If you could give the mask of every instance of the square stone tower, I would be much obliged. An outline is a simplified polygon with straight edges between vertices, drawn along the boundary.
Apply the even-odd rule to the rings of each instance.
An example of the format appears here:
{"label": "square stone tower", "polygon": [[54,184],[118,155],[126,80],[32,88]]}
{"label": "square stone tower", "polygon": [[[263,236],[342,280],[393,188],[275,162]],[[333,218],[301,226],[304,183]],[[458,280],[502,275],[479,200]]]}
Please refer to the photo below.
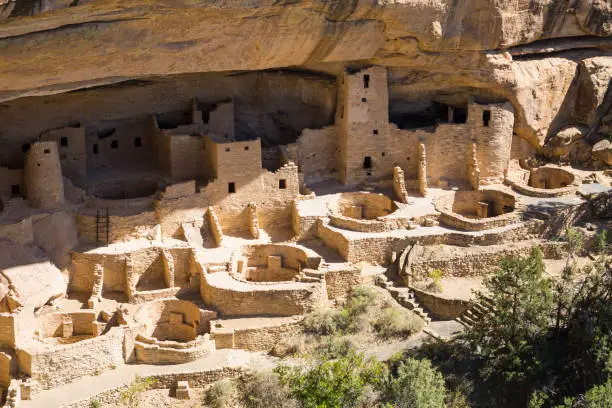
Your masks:
{"label": "square stone tower", "polygon": [[338,105],[336,121],[341,130],[340,142],[341,160],[341,181],[346,184],[357,184],[371,179],[373,180],[392,175],[393,165],[389,160],[385,160],[385,149],[391,146],[388,142],[389,134],[388,95],[387,72],[385,67],[371,67],[355,73],[347,72],[343,73],[340,80]]}

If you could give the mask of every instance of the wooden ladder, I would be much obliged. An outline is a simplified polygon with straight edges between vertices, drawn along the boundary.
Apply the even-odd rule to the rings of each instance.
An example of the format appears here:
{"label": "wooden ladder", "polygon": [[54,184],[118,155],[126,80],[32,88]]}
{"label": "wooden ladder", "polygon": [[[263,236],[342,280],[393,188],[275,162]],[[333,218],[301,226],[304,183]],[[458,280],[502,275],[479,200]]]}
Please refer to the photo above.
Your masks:
{"label": "wooden ladder", "polygon": [[110,220],[109,215],[108,208],[102,210],[97,208],[96,213],[96,243],[99,245],[103,244],[107,246],[109,242],[110,228]]}

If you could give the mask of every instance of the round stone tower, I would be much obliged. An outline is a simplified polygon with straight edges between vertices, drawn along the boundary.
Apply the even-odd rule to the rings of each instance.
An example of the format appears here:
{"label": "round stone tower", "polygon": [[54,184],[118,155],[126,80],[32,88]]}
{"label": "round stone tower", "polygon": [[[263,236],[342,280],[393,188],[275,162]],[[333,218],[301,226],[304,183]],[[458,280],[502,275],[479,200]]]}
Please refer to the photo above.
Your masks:
{"label": "round stone tower", "polygon": [[36,142],[32,144],[26,156],[24,174],[26,196],[31,205],[38,208],[52,208],[63,204],[65,200],[63,182],[63,178],[57,145],[54,141],[52,142]]}

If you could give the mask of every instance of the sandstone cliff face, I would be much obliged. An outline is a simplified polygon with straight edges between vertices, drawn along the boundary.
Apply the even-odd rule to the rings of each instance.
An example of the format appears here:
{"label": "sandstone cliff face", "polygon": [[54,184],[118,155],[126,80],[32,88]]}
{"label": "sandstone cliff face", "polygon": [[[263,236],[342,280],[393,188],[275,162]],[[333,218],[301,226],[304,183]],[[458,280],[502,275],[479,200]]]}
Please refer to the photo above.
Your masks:
{"label": "sandstone cliff face", "polygon": [[116,0],[0,0],[0,101],[8,101],[25,96],[49,94],[152,76],[169,76],[188,73],[249,71],[290,67],[317,73],[336,74],[347,66],[381,65],[389,67],[391,112],[406,112],[422,107],[423,101],[458,100],[472,94],[491,101],[510,100],[516,113],[515,133],[539,147],[566,126],[578,124],[601,128],[601,106],[605,105],[610,73],[609,57],[612,53],[612,6],[608,0],[296,0],[180,0],[172,2],[151,0],[120,1]]}

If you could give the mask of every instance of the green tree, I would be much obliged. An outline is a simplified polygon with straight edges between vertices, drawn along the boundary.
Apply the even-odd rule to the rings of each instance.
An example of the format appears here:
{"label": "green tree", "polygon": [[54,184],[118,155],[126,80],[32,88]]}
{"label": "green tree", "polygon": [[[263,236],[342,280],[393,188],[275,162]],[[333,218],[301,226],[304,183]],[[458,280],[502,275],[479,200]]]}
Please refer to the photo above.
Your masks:
{"label": "green tree", "polygon": [[484,281],[488,294],[480,293],[476,294],[476,302],[489,305],[493,311],[482,315],[467,334],[467,338],[473,349],[487,361],[485,374],[500,373],[509,381],[522,381],[534,374],[540,369],[541,363],[539,353],[549,327],[549,318],[553,305],[550,281],[543,276],[545,269],[541,252],[535,247],[529,257],[521,259],[503,259],[494,275]]}
{"label": "green tree", "polygon": [[443,376],[431,364],[429,360],[425,359],[420,360],[409,358],[399,365],[395,376],[390,376],[386,385],[385,396],[385,401],[388,407],[401,408],[446,408],[445,401],[447,394]]}
{"label": "green tree", "polygon": [[595,386],[587,391],[584,395],[577,398],[566,398],[564,404],[556,408],[612,408],[612,378],[604,384]]}

